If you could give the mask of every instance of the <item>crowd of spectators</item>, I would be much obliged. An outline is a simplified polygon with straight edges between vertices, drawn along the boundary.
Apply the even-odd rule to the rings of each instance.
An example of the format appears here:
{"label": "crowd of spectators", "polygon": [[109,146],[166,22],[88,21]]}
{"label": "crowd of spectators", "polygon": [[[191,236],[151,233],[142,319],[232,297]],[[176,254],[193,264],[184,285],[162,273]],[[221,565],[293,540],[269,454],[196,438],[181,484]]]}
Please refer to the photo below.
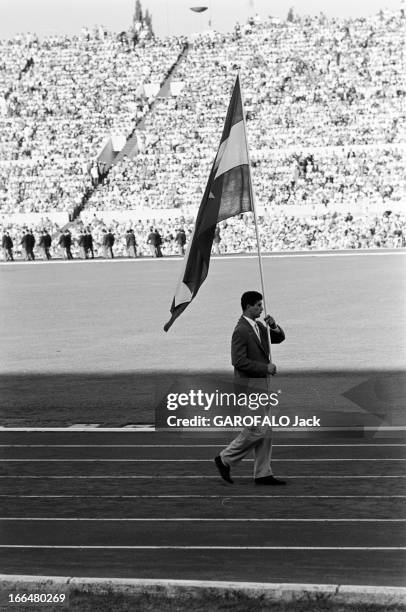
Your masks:
{"label": "crowd of spectators", "polygon": [[406,22],[401,13],[382,13],[376,17],[342,20],[319,17],[298,17],[292,22],[271,19],[267,21],[254,20],[229,34],[207,33],[199,37],[177,68],[175,77],[186,84],[179,96],[159,100],[145,119],[143,129],[138,130],[140,152],[132,159],[124,159],[108,176],[102,189],[96,192],[88,204],[96,210],[143,206],[157,208],[198,206],[219,140],[233,82],[239,67],[248,116],[247,127],[255,187],[259,204],[284,204],[322,202],[344,209],[357,202],[382,203],[399,200],[406,195],[406,182],[403,170],[406,160],[406,89],[404,85]]}
{"label": "crowd of spectators", "polygon": [[1,214],[10,213],[31,213],[58,212],[67,211],[72,213],[76,206],[80,206],[83,198],[92,189],[92,178],[89,172],[88,162],[84,159],[66,158],[62,156],[45,156],[35,161],[29,159],[0,162],[0,210]]}
{"label": "crowd of spectators", "polygon": [[[222,82],[231,87],[236,68],[240,68],[248,119],[251,147],[255,149],[264,147],[279,148],[289,146],[328,146],[358,144],[398,143],[405,134],[404,81],[405,19],[402,13],[382,12],[376,16],[367,18],[329,19],[322,17],[296,17],[293,22],[273,19],[266,21],[254,20],[245,27],[237,28],[229,35],[214,34],[210,43],[203,36],[179,68],[179,78],[183,74],[187,84],[178,103],[183,113],[190,110],[190,99],[198,111],[199,131],[206,128],[205,143],[213,132],[207,122],[211,114],[215,122],[220,124],[228,93]],[[203,62],[207,67],[202,71]]]}
{"label": "crowd of spectators", "polygon": [[[252,157],[252,175],[256,193],[256,201],[259,206],[275,205],[322,204],[344,211],[358,204],[387,206],[389,202],[399,202],[406,197],[406,182],[404,172],[406,161],[406,148],[387,145],[384,149],[365,147],[354,149],[341,147],[292,152],[284,150],[258,152]],[[87,206],[92,210],[104,210],[135,209],[139,206],[152,209],[167,208],[195,209],[200,203],[209,173],[207,159],[200,163],[183,148],[179,151],[170,153],[161,151],[159,155],[153,151],[142,153],[131,159],[126,157],[112,168],[102,187],[93,194]]]}
{"label": "crowd of spectators", "polygon": [[127,137],[148,110],[153,99],[145,93],[145,86],[152,82],[162,83],[177,59],[186,42],[180,37],[162,40],[142,39],[136,43],[126,36],[109,33],[103,28],[96,28],[93,32],[84,29],[81,36],[53,36],[39,40],[34,34],[21,35],[0,44],[3,55],[0,61],[0,212],[17,210],[46,212],[73,209],[81,203],[85,191],[92,183],[89,170],[103,143],[110,134],[119,134]]}
{"label": "crowd of spectators", "polygon": [[[152,218],[156,209],[175,208],[189,220],[200,203],[219,140],[236,72],[240,69],[247,119],[247,130],[257,205],[281,209],[277,223],[264,221],[265,249],[306,248],[356,248],[360,246],[399,246],[404,238],[396,233],[404,218],[396,216],[359,218],[357,207],[388,210],[406,198],[406,123],[404,71],[406,20],[403,12],[382,11],[374,17],[345,19],[294,16],[291,20],[253,18],[226,34],[208,32],[197,36],[179,63],[175,63],[187,42],[181,36],[158,40],[139,32],[113,34],[100,27],[77,36],[39,38],[29,33],[0,43],[0,99],[0,213],[74,211],[89,196],[86,209],[94,211],[131,209],[150,208]],[[93,174],[95,158],[108,132],[129,135],[143,118],[136,131],[139,152],[116,163],[100,185]],[[175,64],[173,79],[185,83],[179,95],[154,99],[147,96],[143,85],[162,81]],[[220,252],[238,252],[242,244],[249,252],[251,241],[240,236],[238,219],[220,228],[223,236]],[[292,218],[289,205],[324,205],[326,214],[317,219]],[[177,228],[161,225],[163,255],[170,255],[179,251],[173,234]],[[152,252],[146,240],[148,222],[134,225],[138,256]],[[113,223],[116,254],[126,254],[125,234],[128,227]],[[96,253],[103,242],[103,221],[95,221],[90,229],[94,237]],[[76,229],[72,226],[73,257],[80,254]],[[353,229],[343,220],[348,210],[353,210]],[[52,237],[59,230],[49,227]],[[191,223],[185,222],[186,237]]]}
{"label": "crowd of spectators", "polygon": [[[61,258],[67,259],[103,257],[164,257],[183,254],[192,234],[194,220],[182,218],[159,220],[149,219],[123,223],[113,221],[107,225],[104,221],[96,218],[86,226],[80,222],[67,229],[49,223],[40,228],[21,228],[10,226],[3,227],[3,260],[10,260],[5,243],[10,244],[6,236],[12,239],[13,258],[35,259],[35,254],[42,259]],[[259,217],[259,231],[261,251],[265,253],[294,250],[321,250],[380,248],[406,248],[406,216],[387,211],[382,215],[369,218],[352,214],[330,213],[321,216],[301,217],[282,214],[275,217],[267,213]],[[257,253],[257,244],[253,213],[248,213],[219,223],[216,239],[213,245],[213,254]],[[28,234],[33,235],[35,240],[31,250],[34,256],[28,256],[25,245]],[[49,236],[50,243],[45,253],[43,239],[44,233]]]}
{"label": "crowd of spectators", "polygon": [[294,205],[309,204],[315,206],[321,203],[328,209],[344,211],[354,207],[363,205],[367,208],[375,205],[387,207],[388,203],[394,202],[399,203],[406,195],[406,186],[404,172],[406,161],[406,149],[387,145],[383,148],[361,147],[356,150],[349,148],[328,148],[322,151],[290,153],[276,152],[270,160],[263,156],[257,156],[253,161],[253,173],[258,201],[264,205],[271,204]]}

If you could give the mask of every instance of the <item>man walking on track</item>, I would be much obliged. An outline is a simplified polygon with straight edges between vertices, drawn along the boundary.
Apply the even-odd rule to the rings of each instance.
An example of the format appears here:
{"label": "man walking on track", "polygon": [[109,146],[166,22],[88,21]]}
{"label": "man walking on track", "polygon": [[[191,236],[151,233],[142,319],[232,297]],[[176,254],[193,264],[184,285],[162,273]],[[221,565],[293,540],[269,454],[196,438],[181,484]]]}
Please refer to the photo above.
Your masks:
{"label": "man walking on track", "polygon": [[[268,334],[265,325],[256,321],[263,311],[262,295],[255,291],[248,291],[241,296],[241,304],[243,313],[234,330],[232,338],[231,354],[235,381],[247,394],[259,388],[268,393],[268,377],[275,374],[276,366],[270,362]],[[258,485],[283,485],[287,482],[273,477],[271,467],[272,431],[270,426],[246,426],[239,434],[215,459],[215,463],[222,478],[229,483],[233,483],[231,476],[231,468],[253,450],[254,454],[254,482]],[[285,335],[283,330],[269,314],[265,320],[270,329],[271,342],[275,344],[283,342]]]}

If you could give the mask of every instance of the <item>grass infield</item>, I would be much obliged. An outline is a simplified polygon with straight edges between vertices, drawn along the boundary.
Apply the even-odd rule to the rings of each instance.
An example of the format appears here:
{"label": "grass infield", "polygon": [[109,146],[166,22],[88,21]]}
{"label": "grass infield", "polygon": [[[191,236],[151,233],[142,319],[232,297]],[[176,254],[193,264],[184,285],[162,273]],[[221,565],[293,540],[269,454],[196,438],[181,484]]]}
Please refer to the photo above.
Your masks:
{"label": "grass infield", "polygon": [[[168,260],[156,261],[86,263],[40,265],[28,264],[0,266],[2,292],[0,302],[3,315],[0,324],[2,371],[0,382],[0,424],[4,426],[58,426],[81,422],[118,425],[134,422],[152,422],[156,402],[178,372],[200,376],[230,372],[230,336],[240,313],[239,299],[243,291],[261,287],[256,259],[213,259],[208,278],[197,297],[166,334],[162,326],[167,320],[181,262]],[[328,378],[344,372],[354,375],[367,372],[382,373],[404,370],[406,317],[405,300],[405,252],[380,255],[312,257],[266,258],[264,264],[268,310],[286,330],[287,341],[272,351],[281,377],[290,373],[303,377],[294,392],[298,397],[312,386],[307,381],[309,372]],[[339,394],[360,381],[352,379],[339,388]]]}

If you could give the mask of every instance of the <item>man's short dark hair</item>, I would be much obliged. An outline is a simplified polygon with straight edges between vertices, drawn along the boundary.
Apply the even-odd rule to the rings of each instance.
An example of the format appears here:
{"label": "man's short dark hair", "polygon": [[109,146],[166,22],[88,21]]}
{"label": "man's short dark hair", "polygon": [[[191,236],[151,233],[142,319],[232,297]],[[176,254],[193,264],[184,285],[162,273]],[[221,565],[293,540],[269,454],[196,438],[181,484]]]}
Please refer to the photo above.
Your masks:
{"label": "man's short dark hair", "polygon": [[241,299],[241,306],[243,311],[248,307],[246,306],[251,306],[255,305],[258,301],[262,300],[263,298],[262,294],[256,291],[249,291],[242,294]]}

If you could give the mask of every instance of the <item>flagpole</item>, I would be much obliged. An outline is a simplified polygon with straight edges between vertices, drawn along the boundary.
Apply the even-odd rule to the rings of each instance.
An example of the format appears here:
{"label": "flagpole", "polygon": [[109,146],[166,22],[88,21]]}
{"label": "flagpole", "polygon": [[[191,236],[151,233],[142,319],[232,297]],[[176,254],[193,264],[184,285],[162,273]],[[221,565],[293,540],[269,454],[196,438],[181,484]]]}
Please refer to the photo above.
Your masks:
{"label": "flagpole", "polygon": [[[267,316],[266,299],[265,287],[262,261],[260,240],[257,215],[256,212],[256,202],[253,181],[249,180],[250,184],[251,196],[257,244],[258,259],[262,292],[263,298],[264,314],[265,318]],[[242,104],[242,109],[244,129],[244,135],[245,135],[248,164],[251,178],[251,166],[246,127],[245,111],[243,94],[241,84],[241,73],[238,69],[238,74],[240,86],[240,92]],[[271,342],[271,336],[269,324],[266,322],[266,327],[268,340],[269,354],[269,362],[272,363]],[[269,458],[271,459],[273,448],[273,429],[271,426],[270,431],[270,447]],[[267,386],[268,394],[270,394],[271,388],[269,375],[267,378]],[[272,409],[270,405],[266,413],[270,418],[271,416]]]}
{"label": "flagpole", "polygon": [[[260,240],[257,215],[256,210],[256,202],[254,189],[252,180],[250,180],[250,188],[253,211],[257,246],[258,259],[261,283],[264,309],[264,317],[268,316],[267,315],[265,286],[264,279],[262,261]],[[240,86],[240,91],[242,104],[244,131],[249,169],[251,175],[251,164],[247,136],[244,101],[241,83],[241,71],[238,69],[238,74]],[[271,346],[271,337],[269,325],[266,322],[266,328],[268,337],[269,357],[270,362],[272,363]]]}

